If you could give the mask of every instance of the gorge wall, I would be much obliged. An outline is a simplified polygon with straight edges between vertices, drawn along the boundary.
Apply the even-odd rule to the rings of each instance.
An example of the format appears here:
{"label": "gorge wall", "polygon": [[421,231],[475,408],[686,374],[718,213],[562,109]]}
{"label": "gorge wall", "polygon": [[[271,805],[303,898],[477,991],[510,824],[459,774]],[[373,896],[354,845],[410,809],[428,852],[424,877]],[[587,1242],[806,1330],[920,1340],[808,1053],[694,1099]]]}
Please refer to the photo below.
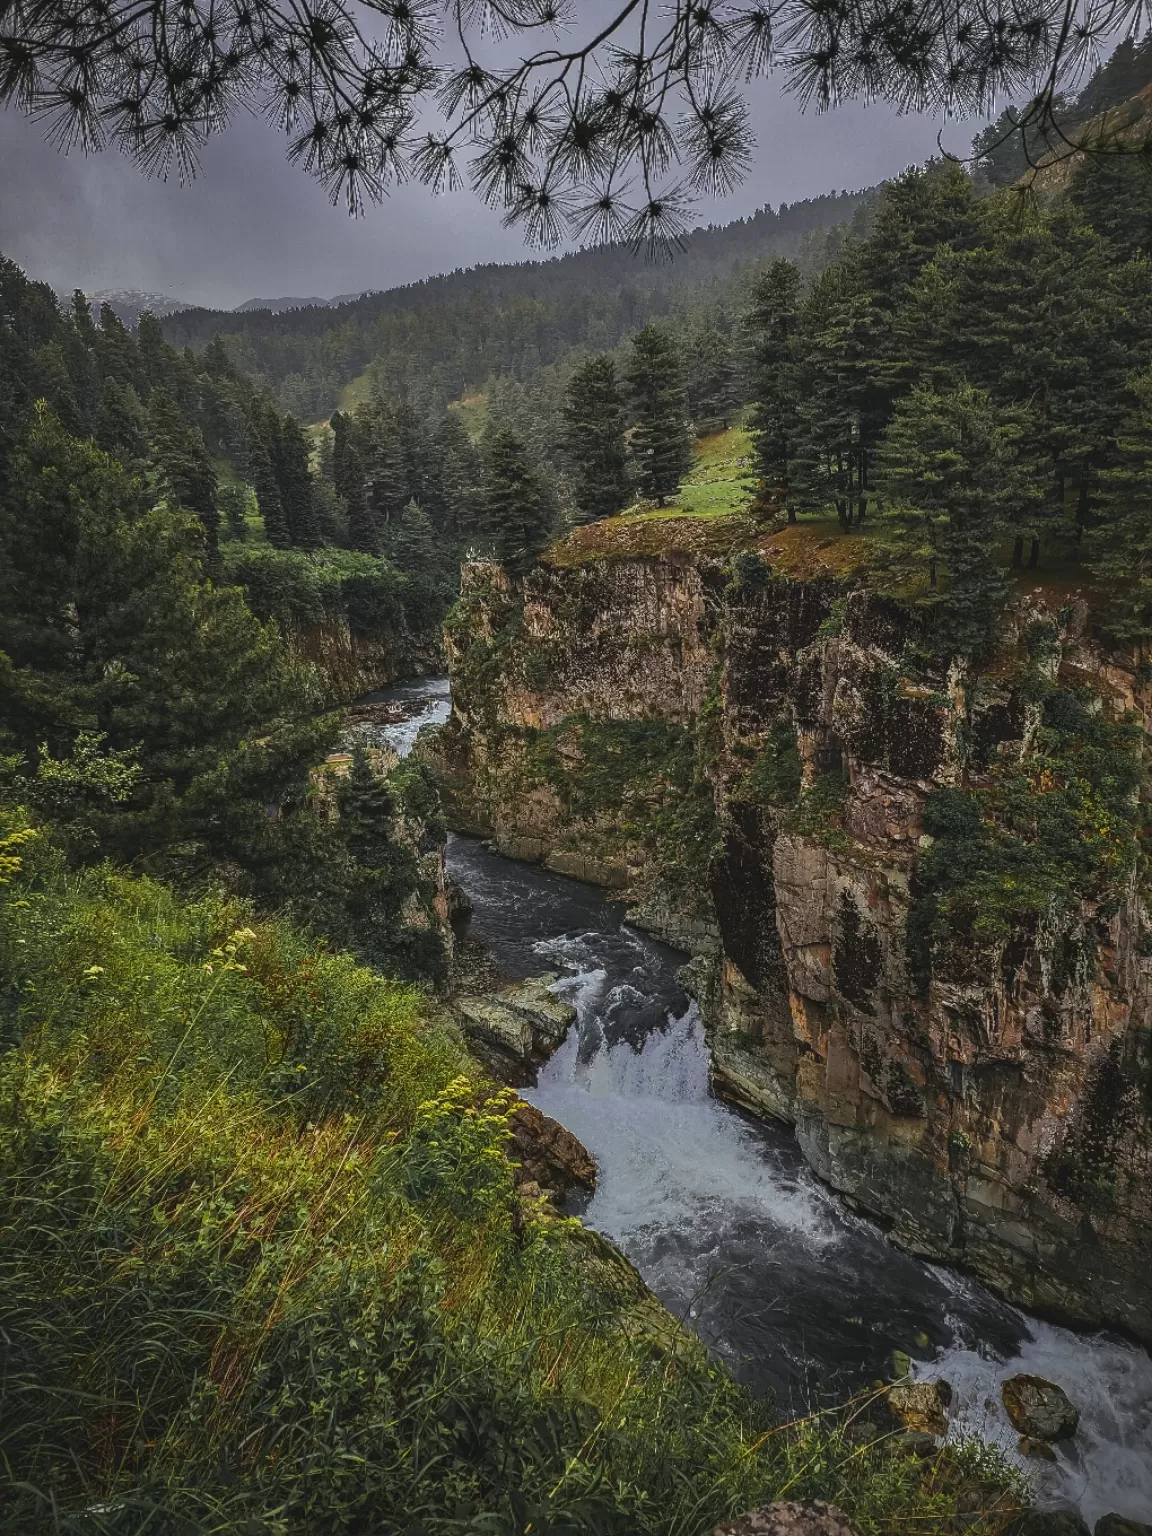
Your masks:
{"label": "gorge wall", "polygon": [[556,553],[521,579],[488,562],[466,567],[461,599],[446,628],[454,715],[421,750],[442,784],[450,826],[491,837],[502,851],[618,889],[638,922],[695,954],[689,970],[706,1020],[717,1089],[754,1112],[790,1121],[817,1173],[915,1253],[963,1264],[1018,1302],[1086,1323],[1116,1325],[1152,1341],[1152,1095],[1149,1088],[1152,958],[1138,872],[1139,760],[1152,692],[1132,658],[1109,653],[1089,637],[1084,603],[1034,592],[1008,608],[993,656],[977,669],[933,647],[923,614],[872,594],[847,571],[785,557],[787,539],[729,556],[678,551],[585,559]]}

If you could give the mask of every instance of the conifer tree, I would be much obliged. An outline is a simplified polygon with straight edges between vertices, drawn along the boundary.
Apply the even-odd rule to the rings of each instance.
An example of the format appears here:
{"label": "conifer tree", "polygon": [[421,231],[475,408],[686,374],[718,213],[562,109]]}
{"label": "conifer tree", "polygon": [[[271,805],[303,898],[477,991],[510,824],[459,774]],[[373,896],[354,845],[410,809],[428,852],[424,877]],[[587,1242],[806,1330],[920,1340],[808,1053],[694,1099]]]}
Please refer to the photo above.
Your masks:
{"label": "conifer tree", "polygon": [[522,442],[508,429],[490,429],[484,441],[481,531],[491,539],[497,557],[515,569],[524,569],[549,542],[555,519],[555,507],[530,463]]}
{"label": "conifer tree", "polygon": [[161,322],[148,310],[141,315],[137,328],[137,344],[142,395],[146,398],[153,389],[166,388],[171,393],[176,393],[177,355],[174,349],[165,341]]}
{"label": "conifer tree", "polygon": [[287,521],[282,503],[279,484],[275,470],[276,437],[278,424],[276,414],[271,406],[256,405],[249,426],[249,450],[248,475],[254,487],[258,507],[269,543],[275,548],[289,548],[291,541]]}
{"label": "conifer tree", "polygon": [[754,401],[751,426],[761,499],[769,503],[784,498],[789,523],[796,522],[796,506],[788,494],[799,429],[799,365],[797,353],[800,274],[795,264],[781,258],[773,261],[754,285],[747,323],[751,344],[751,390]]}
{"label": "conifer tree", "polygon": [[458,413],[454,411],[445,411],[432,431],[432,449],[438,464],[442,507],[429,509],[440,530],[458,538],[476,527],[478,512],[477,505],[481,475],[479,456]]}
{"label": "conifer tree", "polygon": [[710,319],[689,328],[682,339],[683,365],[689,412],[697,430],[726,430],[731,416],[741,403],[735,355],[731,335]]}
{"label": "conifer tree", "polygon": [[355,419],[365,468],[368,506],[376,529],[381,530],[400,514],[411,498],[404,448],[393,411],[383,402],[377,399],[357,411]]}
{"label": "conifer tree", "polygon": [[100,446],[126,469],[131,470],[147,463],[149,456],[148,418],[133,388],[109,376],[103,383],[101,400],[95,423],[95,437]]}
{"label": "conifer tree", "polygon": [[971,654],[985,649],[1008,586],[1007,571],[998,554],[1002,541],[1041,493],[1034,463],[1020,456],[1021,425],[1008,411],[998,410],[987,393],[965,384],[944,394],[917,387],[902,400],[884,437],[877,476],[886,498],[880,535],[891,588],[944,606],[941,639],[951,648]]}
{"label": "conifer tree", "polygon": [[100,307],[97,355],[102,378],[112,377],[122,384],[130,385],[135,383],[138,366],[137,349],[131,336],[109,303],[103,302]]}
{"label": "conifer tree", "polygon": [[149,410],[153,465],[159,486],[171,505],[196,513],[203,525],[208,553],[214,557],[217,550],[219,518],[216,502],[216,476],[201,433],[187,422],[169,395],[164,390],[154,390],[149,402]]}
{"label": "conifer tree", "polygon": [[575,504],[581,522],[589,522],[616,515],[631,499],[627,468],[624,407],[613,361],[603,353],[579,368],[569,382],[564,413],[566,428],[566,450],[572,468]]}
{"label": "conifer tree", "polygon": [[687,420],[687,403],[677,352],[670,338],[652,323],[632,337],[632,351],[626,374],[631,397],[632,413],[637,423],[630,448],[642,494],[663,506],[669,497],[675,495],[692,462],[692,449]]}
{"label": "conifer tree", "polygon": [[288,415],[276,422],[273,465],[290,544],[305,549],[317,548],[320,542],[319,526],[310,467],[310,444],[302,428]]}
{"label": "conifer tree", "polygon": [[1104,600],[1108,629],[1120,639],[1145,644],[1152,636],[1152,369],[1133,376],[1128,388],[1128,409],[1121,420],[1109,467],[1100,476],[1099,517],[1084,537],[1084,553]]}

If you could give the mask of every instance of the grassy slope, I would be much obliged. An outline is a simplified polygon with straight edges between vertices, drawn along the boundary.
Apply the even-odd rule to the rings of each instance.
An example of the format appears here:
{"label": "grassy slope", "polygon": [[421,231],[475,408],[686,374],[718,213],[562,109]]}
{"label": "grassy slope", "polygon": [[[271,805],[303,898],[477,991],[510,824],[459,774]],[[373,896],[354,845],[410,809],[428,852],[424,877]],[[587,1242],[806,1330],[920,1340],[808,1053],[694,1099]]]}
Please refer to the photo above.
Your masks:
{"label": "grassy slope", "polygon": [[424,999],[212,894],[188,903],[150,881],[105,870],[66,876],[41,836],[21,844],[18,815],[0,821],[0,1167],[0,1328],[8,1350],[0,1386],[0,1522],[12,1533],[260,1532],[262,1536],[359,1530],[644,1533],[696,1536],[725,1514],[780,1494],[829,1496],[852,1511],[860,1534],[1006,1529],[1006,1516],[954,1519],[955,1510],[1003,1508],[1010,1489],[997,1462],[976,1446],[921,1461],[849,1437],[838,1415],[780,1428],[647,1299],[631,1270],[575,1224],[518,1203],[503,1150],[507,1117]]}

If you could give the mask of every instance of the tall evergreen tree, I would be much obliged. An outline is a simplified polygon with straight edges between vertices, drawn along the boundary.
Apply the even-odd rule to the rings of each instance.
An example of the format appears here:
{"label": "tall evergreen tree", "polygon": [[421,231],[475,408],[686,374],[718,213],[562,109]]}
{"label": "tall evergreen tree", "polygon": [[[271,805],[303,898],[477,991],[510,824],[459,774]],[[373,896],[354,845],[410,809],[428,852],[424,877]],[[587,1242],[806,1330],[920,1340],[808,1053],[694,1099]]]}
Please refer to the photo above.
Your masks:
{"label": "tall evergreen tree", "polygon": [[154,390],[149,402],[149,410],[153,464],[159,486],[172,505],[195,513],[203,526],[208,552],[214,557],[217,550],[219,518],[216,502],[216,475],[201,433],[187,422],[169,395],[164,390]]}
{"label": "tall evergreen tree", "polygon": [[1002,542],[1041,494],[1034,462],[1020,456],[1021,425],[1011,414],[997,408],[987,393],[963,384],[943,395],[917,387],[900,404],[885,435],[879,459],[879,481],[886,498],[880,535],[892,587],[943,606],[942,638],[947,646],[971,654],[985,649],[1008,588],[1008,571],[998,555]]}
{"label": "tall evergreen tree", "polygon": [[491,540],[496,556],[514,569],[524,569],[548,543],[555,523],[555,507],[531,464],[521,441],[508,429],[489,430],[483,446],[483,478],[481,531]]}
{"label": "tall evergreen tree", "polygon": [[1152,637],[1152,369],[1133,376],[1128,388],[1128,409],[1121,419],[1109,466],[1101,473],[1098,516],[1084,537],[1084,553],[1102,594],[1108,629],[1120,639],[1146,644]]}
{"label": "tall evergreen tree", "polygon": [[682,338],[683,364],[689,412],[697,431],[726,429],[732,415],[742,403],[735,352],[731,334],[709,318],[700,323],[690,326]]}
{"label": "tall evergreen tree", "polygon": [[636,428],[630,445],[642,494],[663,506],[669,497],[675,495],[692,462],[692,447],[687,421],[687,403],[678,355],[671,339],[659,327],[649,324],[632,338],[632,350],[626,374]]}
{"label": "tall evergreen tree", "polygon": [[268,542],[275,548],[290,548],[291,539],[275,467],[278,430],[278,419],[271,405],[257,404],[253,411],[248,430],[248,477],[253,485]]}
{"label": "tall evergreen tree", "polygon": [[133,388],[109,376],[103,383],[100,406],[96,417],[94,434],[100,446],[129,471],[148,462],[149,455],[149,427],[148,418]]}
{"label": "tall evergreen tree", "polygon": [[612,358],[603,353],[582,366],[569,381],[565,411],[566,449],[572,469],[575,505],[581,522],[589,522],[615,515],[630,502],[623,402]]}
{"label": "tall evergreen tree", "polygon": [[296,547],[306,549],[316,548],[320,543],[319,525],[310,466],[310,443],[302,428],[288,415],[276,422],[273,465],[290,543]]}
{"label": "tall evergreen tree", "polygon": [[746,322],[751,342],[750,383],[754,404],[751,427],[761,500],[768,504],[785,503],[789,523],[796,522],[796,506],[788,493],[797,446],[800,384],[797,350],[800,274],[795,264],[782,258],[773,261],[756,282]]}

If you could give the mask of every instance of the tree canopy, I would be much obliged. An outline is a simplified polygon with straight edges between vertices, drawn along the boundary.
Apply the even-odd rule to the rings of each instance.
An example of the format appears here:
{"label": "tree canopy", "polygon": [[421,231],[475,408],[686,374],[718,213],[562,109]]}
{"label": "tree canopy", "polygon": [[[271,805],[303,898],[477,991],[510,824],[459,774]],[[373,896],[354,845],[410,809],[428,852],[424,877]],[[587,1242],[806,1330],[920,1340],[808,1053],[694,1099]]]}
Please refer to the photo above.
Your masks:
{"label": "tree canopy", "polygon": [[199,146],[244,106],[268,115],[287,136],[289,155],[353,208],[413,174],[436,189],[467,179],[477,194],[541,244],[569,237],[626,238],[639,248],[677,238],[695,195],[728,193],[750,165],[753,142],[743,87],[772,70],[782,70],[799,102],[825,107],[847,97],[890,100],[905,109],[974,113],[1039,84],[1039,118],[1049,113],[1059,79],[1077,71],[1111,35],[1141,14],[1138,0],[1085,0],[1053,6],[1037,0],[910,7],[897,0],[834,0],[816,7],[803,0],[678,0],[667,6],[633,0],[590,16],[566,0],[103,0],[6,0],[0,8],[0,100],[47,121],[51,137],[63,146],[114,143],[152,174],[192,174]]}

